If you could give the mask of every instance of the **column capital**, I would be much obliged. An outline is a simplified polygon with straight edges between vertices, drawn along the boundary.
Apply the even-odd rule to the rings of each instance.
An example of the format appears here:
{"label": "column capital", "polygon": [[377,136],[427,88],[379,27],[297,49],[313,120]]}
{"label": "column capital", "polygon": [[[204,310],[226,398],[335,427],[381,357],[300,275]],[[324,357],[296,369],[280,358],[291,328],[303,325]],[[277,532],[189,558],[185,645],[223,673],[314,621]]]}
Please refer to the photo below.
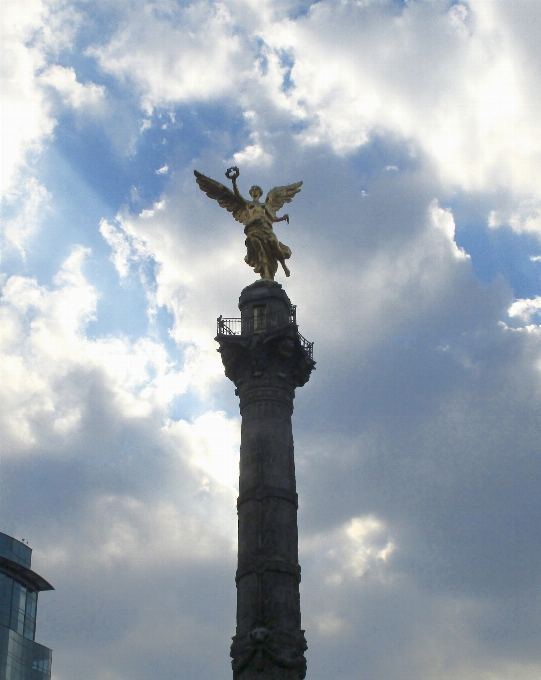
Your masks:
{"label": "column capital", "polygon": [[239,395],[258,386],[273,387],[287,391],[303,385],[308,381],[311,373],[315,366],[315,362],[304,348],[295,325],[289,324],[278,329],[245,335],[218,334],[216,338],[224,367],[226,376],[235,383]]}

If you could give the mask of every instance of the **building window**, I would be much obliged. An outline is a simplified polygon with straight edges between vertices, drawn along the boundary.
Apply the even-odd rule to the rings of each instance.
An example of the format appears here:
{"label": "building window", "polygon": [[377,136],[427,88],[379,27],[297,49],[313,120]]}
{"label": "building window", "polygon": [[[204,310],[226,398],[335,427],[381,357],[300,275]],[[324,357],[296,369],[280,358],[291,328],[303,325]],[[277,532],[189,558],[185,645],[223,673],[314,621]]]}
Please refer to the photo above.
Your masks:
{"label": "building window", "polygon": [[35,660],[32,665],[32,669],[38,671],[42,673],[49,673],[50,667],[49,659],[44,658],[44,659]]}
{"label": "building window", "polygon": [[254,312],[254,331],[261,331],[266,329],[266,305],[260,306],[254,306],[253,310]]}
{"label": "building window", "polygon": [[35,637],[35,624],[37,604],[37,593],[28,591],[27,593],[25,613],[24,630],[24,637],[33,641]]}
{"label": "building window", "polygon": [[0,574],[0,624],[9,628],[11,616],[11,608],[13,596],[13,579],[3,574]]}

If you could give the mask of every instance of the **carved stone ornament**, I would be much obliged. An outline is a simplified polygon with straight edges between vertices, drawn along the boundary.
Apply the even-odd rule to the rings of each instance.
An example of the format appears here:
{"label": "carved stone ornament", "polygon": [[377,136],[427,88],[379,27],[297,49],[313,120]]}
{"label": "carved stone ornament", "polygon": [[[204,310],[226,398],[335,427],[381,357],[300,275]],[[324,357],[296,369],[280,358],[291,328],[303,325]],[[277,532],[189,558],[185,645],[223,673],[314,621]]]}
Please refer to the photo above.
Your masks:
{"label": "carved stone ornament", "polygon": [[255,378],[270,377],[275,377],[286,382],[293,388],[302,386],[308,381],[315,364],[303,347],[294,328],[290,326],[269,333],[233,336],[223,335],[217,337],[220,352],[226,375],[239,388],[243,381]]}
{"label": "carved stone ornament", "polygon": [[284,668],[292,671],[291,677],[302,680],[306,677],[306,661],[304,656],[307,646],[304,636],[304,631],[295,634],[271,631],[263,627],[255,627],[250,634],[241,638],[234,637],[231,649],[232,663],[234,678],[245,679],[256,677],[274,680],[273,670],[277,670],[276,678],[284,678]]}

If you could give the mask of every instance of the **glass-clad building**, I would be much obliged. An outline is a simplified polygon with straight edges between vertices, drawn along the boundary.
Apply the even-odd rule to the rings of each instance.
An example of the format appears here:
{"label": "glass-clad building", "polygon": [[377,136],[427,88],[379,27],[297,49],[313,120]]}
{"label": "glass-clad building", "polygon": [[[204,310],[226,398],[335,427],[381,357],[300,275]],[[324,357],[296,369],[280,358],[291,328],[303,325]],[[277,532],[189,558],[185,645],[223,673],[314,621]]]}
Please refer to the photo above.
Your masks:
{"label": "glass-clad building", "polygon": [[23,543],[0,532],[0,680],[48,680],[51,676],[51,650],[35,642],[35,635],[38,592],[53,589],[51,585],[31,569],[31,549]]}

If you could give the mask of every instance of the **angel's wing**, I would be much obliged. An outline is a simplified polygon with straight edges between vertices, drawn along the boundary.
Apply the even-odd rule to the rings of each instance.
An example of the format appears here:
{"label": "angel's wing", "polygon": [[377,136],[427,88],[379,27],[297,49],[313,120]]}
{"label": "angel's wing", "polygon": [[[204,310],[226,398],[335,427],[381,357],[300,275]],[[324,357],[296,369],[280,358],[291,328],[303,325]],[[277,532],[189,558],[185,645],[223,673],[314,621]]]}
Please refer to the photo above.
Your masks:
{"label": "angel's wing", "polygon": [[274,214],[283,207],[284,203],[290,203],[295,195],[299,192],[303,183],[303,181],[292,184],[273,188],[267,195],[265,202],[266,207]]}
{"label": "angel's wing", "polygon": [[236,220],[244,224],[248,216],[246,208],[246,202],[243,198],[238,196],[224,185],[194,170],[196,181],[201,190],[205,192],[207,196],[217,201],[220,206],[231,212]]}

